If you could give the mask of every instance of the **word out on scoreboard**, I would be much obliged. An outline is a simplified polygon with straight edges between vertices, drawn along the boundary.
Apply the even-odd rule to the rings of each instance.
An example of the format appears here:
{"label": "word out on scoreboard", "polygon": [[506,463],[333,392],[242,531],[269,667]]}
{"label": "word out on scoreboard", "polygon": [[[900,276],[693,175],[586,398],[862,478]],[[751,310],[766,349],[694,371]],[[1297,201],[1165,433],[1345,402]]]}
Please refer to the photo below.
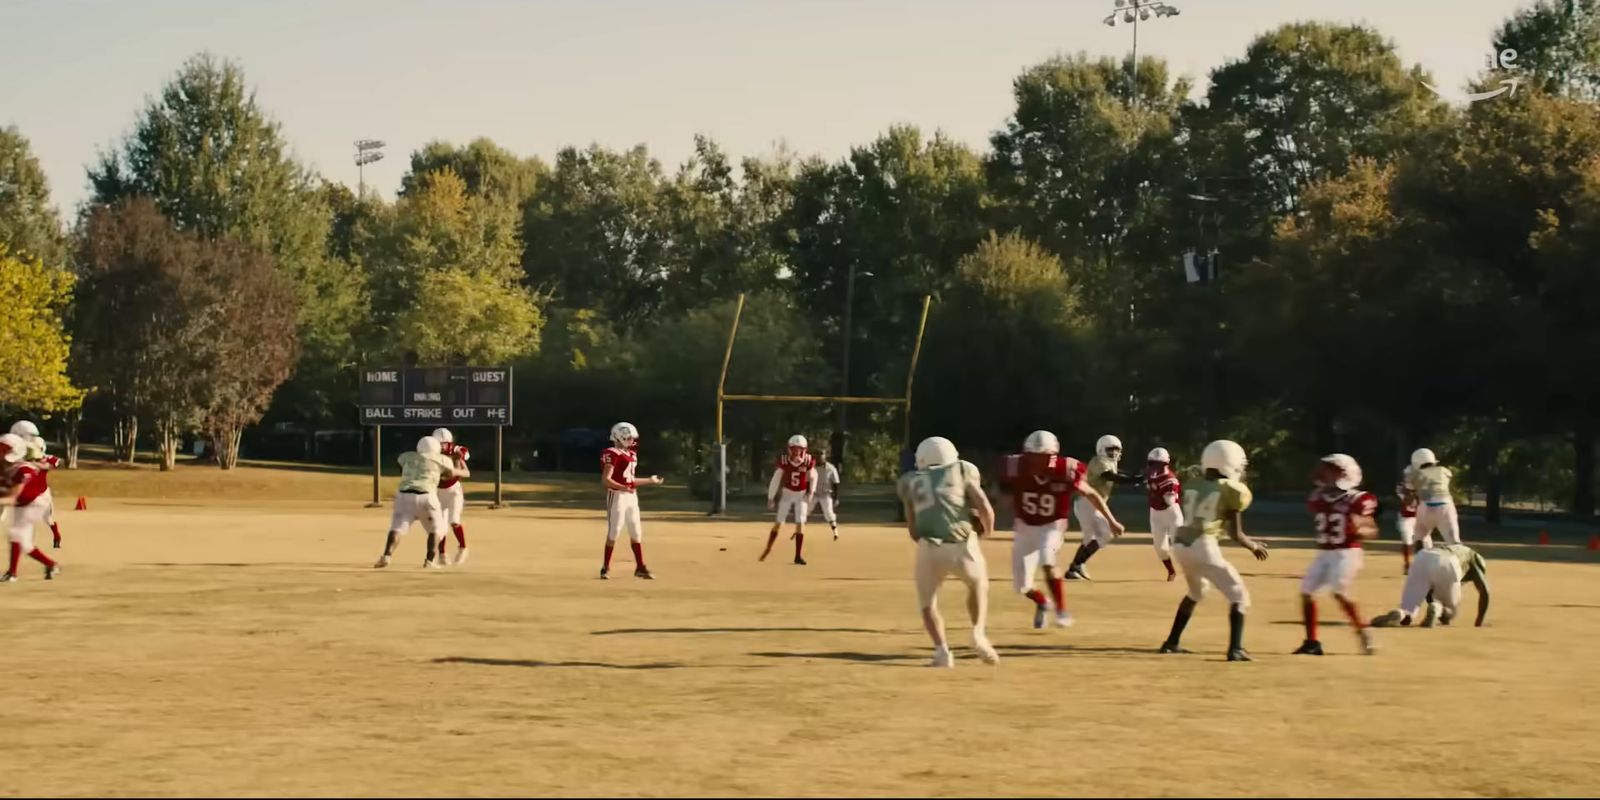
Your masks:
{"label": "word out on scoreboard", "polygon": [[508,367],[380,367],[361,370],[358,400],[362,425],[508,426],[512,423],[512,370]]}

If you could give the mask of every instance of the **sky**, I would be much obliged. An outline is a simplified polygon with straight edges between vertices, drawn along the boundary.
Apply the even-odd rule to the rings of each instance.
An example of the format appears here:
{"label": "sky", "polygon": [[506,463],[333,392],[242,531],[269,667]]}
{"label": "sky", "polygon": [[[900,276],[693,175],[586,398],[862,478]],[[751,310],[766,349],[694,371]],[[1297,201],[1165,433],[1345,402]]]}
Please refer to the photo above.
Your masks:
{"label": "sky", "polygon": [[[189,56],[204,50],[240,62],[262,105],[279,121],[297,156],[331,179],[356,185],[351,142],[372,137],[388,142],[388,159],[365,169],[368,186],[392,196],[414,150],[435,139],[462,143],[483,135],[519,154],[549,157],[565,145],[646,146],[670,168],[689,156],[695,133],[709,134],[735,156],[764,154],[783,144],[797,153],[839,158],[897,122],[938,130],[981,149],[1011,111],[1010,81],[1025,67],[1062,53],[1124,55],[1132,44],[1131,28],[1103,26],[1111,0],[228,0],[0,0],[7,36],[0,53],[0,126],[18,126],[45,167],[56,203],[68,212],[88,195],[85,167],[128,132],[143,105]],[[1485,65],[1495,27],[1528,0],[1172,0],[1181,16],[1139,25],[1139,53],[1159,56],[1203,87],[1209,70],[1242,56],[1253,35],[1286,22],[1311,19],[1369,23],[1394,40],[1405,63],[1420,63],[1450,97]]]}

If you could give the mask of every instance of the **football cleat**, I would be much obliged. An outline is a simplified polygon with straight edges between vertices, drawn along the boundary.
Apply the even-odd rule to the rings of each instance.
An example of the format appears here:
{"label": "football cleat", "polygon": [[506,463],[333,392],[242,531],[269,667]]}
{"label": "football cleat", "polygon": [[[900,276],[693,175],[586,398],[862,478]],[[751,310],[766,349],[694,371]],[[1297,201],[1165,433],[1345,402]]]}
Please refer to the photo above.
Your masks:
{"label": "football cleat", "polygon": [[14,582],[18,580],[17,576],[13,573],[7,572],[0,576],[0,583]]}
{"label": "football cleat", "polygon": [[1190,654],[1193,652],[1184,648],[1175,642],[1165,642],[1160,646],[1159,653],[1164,654]]}
{"label": "football cleat", "polygon": [[1063,628],[1071,627],[1074,623],[1074,618],[1070,613],[1063,611],[1057,613],[1055,617],[1055,623],[1056,627]]}
{"label": "football cleat", "polygon": [[939,668],[954,668],[954,658],[950,651],[947,647],[940,647],[935,650],[933,658],[929,665],[930,667]]}
{"label": "football cleat", "polygon": [[1393,610],[1372,619],[1370,623],[1371,627],[1394,627],[1400,625],[1405,615],[1400,610]]}
{"label": "football cleat", "polygon": [[44,573],[44,580],[52,580],[60,573],[61,569],[60,564],[53,564],[46,567]]}
{"label": "football cleat", "polygon": [[374,568],[379,568],[379,569],[387,567],[391,563],[391,558],[388,554],[380,557],[374,565]]}
{"label": "football cleat", "polygon": [[1375,655],[1377,651],[1375,640],[1370,630],[1363,628],[1357,632],[1362,647],[1363,655]]}
{"label": "football cleat", "polygon": [[989,665],[997,665],[1000,661],[1000,656],[990,642],[985,638],[974,638],[974,648],[982,662]]}
{"label": "football cleat", "polygon": [[1295,650],[1292,654],[1301,655],[1308,655],[1323,656],[1324,652],[1320,642],[1316,640],[1309,639],[1304,641],[1300,647]]}
{"label": "football cleat", "polygon": [[609,568],[602,568],[599,575],[599,580],[609,580]]}
{"label": "football cleat", "polygon": [[808,564],[804,559],[800,557],[796,557],[793,562],[794,565],[804,566]]}
{"label": "football cleat", "polygon": [[[467,561],[469,550],[465,547],[461,547],[458,551],[453,561],[451,562],[452,566],[458,566],[463,564]],[[441,562],[443,559],[443,554],[441,551]]]}
{"label": "football cleat", "polygon": [[1249,662],[1255,660],[1242,648],[1230,650],[1227,655],[1227,661],[1232,662]]}
{"label": "football cleat", "polygon": [[634,572],[634,577],[647,580],[654,580],[653,575],[648,568],[639,565]]}

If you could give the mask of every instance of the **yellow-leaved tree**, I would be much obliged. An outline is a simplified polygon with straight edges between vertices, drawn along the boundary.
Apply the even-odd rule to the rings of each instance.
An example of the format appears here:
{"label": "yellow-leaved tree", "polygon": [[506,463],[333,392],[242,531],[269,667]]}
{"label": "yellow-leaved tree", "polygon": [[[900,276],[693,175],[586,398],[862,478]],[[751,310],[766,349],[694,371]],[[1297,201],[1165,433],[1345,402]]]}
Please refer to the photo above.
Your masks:
{"label": "yellow-leaved tree", "polygon": [[73,385],[66,373],[70,339],[64,330],[62,312],[70,301],[74,279],[69,272],[45,264],[37,258],[14,256],[5,244],[0,243],[0,295],[4,304],[0,314],[0,409],[50,412],[66,412],[80,407],[85,393]]}

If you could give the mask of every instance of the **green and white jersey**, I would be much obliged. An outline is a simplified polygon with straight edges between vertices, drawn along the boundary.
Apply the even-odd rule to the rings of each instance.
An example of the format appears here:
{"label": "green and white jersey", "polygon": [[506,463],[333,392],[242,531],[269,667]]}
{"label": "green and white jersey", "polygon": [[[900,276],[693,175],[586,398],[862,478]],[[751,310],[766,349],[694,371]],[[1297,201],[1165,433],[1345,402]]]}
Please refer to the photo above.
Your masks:
{"label": "green and white jersey", "polygon": [[1116,483],[1102,477],[1106,472],[1118,472],[1118,462],[1097,454],[1087,465],[1086,482],[1103,497],[1109,499],[1112,491]]}
{"label": "green and white jersey", "polygon": [[1448,468],[1436,464],[1425,468],[1413,471],[1409,477],[1407,484],[1422,503],[1433,504],[1453,501],[1450,489],[1452,473]]}
{"label": "green and white jersey", "polygon": [[1176,534],[1177,542],[1188,546],[1203,536],[1221,537],[1224,533],[1224,517],[1231,511],[1244,512],[1250,505],[1254,497],[1249,488],[1241,482],[1225,478],[1217,480],[1204,478],[1184,486],[1183,509],[1185,521]]}
{"label": "green and white jersey", "polygon": [[1472,575],[1486,576],[1486,561],[1481,555],[1466,545],[1458,544],[1444,545],[1441,549],[1457,561],[1460,567],[1463,580],[1470,580]]}
{"label": "green and white jersey", "polygon": [[429,492],[436,491],[442,477],[453,469],[453,464],[450,459],[440,454],[426,455],[412,451],[403,453],[397,458],[402,470],[402,478],[398,490],[405,492]]}
{"label": "green and white jersey", "polygon": [[975,465],[966,461],[957,462],[925,470],[917,470],[902,476],[897,487],[900,498],[911,505],[916,535],[919,540],[931,540],[942,543],[955,543],[964,542],[975,533],[972,517],[974,510],[968,498],[969,487],[981,490],[980,474]]}

